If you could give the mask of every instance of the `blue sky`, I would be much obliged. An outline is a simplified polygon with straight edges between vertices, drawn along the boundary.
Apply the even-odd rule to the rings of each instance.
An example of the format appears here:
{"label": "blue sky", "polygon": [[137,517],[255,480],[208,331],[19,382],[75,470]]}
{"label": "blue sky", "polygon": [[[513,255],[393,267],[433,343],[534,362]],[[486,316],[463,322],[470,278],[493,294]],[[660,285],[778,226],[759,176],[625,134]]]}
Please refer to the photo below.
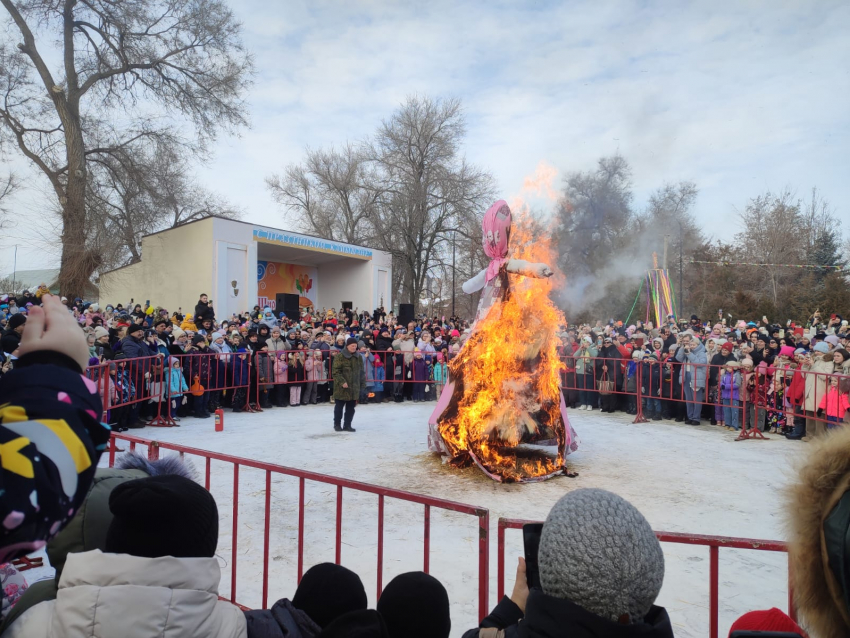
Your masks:
{"label": "blue sky", "polygon": [[[738,230],[735,210],[766,189],[795,188],[802,198],[816,185],[844,222],[850,221],[850,110],[846,109],[850,88],[850,2],[441,2],[348,2],[234,0],[231,5],[244,23],[246,43],[256,56],[258,76],[249,96],[252,127],[237,138],[220,139],[210,165],[196,167],[201,180],[246,210],[246,220],[280,227],[284,219],[265,187],[263,178],[302,158],[304,148],[344,144],[369,134],[410,93],[462,98],[469,128],[464,152],[471,161],[492,171],[505,199],[520,193],[524,179],[543,161],[557,169],[556,186],[569,171],[591,169],[599,156],[620,152],[632,163],[637,206],[642,205],[650,192],[667,181],[693,180],[701,189],[696,212],[708,235],[729,237]],[[0,244],[0,270],[11,268],[10,243],[24,244],[40,227],[19,224]],[[49,267],[56,256],[31,246],[19,252],[19,267]],[[30,207],[42,193],[32,187],[18,198]]]}

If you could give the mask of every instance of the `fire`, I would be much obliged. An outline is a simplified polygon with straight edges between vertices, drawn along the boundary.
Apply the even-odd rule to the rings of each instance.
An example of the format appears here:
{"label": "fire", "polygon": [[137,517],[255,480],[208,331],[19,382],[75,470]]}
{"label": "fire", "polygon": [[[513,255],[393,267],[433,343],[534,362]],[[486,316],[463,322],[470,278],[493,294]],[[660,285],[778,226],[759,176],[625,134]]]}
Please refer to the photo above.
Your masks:
{"label": "fire", "polygon": [[[439,430],[456,464],[463,464],[473,457],[488,473],[506,481],[520,481],[548,476],[563,469],[565,444],[570,440],[561,415],[559,381],[563,365],[558,356],[557,328],[564,323],[563,314],[552,303],[549,293],[562,277],[558,272],[550,279],[541,279],[510,275],[510,292],[506,300],[493,307],[449,366],[451,376],[464,386],[455,396],[461,397],[444,412],[439,421]],[[531,228],[532,222],[525,216],[514,222],[511,234],[512,258],[545,263],[554,268],[556,254],[548,238],[533,238]],[[557,443],[557,456],[550,456],[520,443]]]}

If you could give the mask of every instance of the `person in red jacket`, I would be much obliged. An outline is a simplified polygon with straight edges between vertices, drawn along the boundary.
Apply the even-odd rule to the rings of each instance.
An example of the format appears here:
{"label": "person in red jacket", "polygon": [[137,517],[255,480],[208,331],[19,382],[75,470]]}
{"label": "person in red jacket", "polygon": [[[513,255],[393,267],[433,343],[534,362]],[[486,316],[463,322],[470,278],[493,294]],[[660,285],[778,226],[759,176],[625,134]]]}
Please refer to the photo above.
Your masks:
{"label": "person in red jacket", "polygon": [[838,425],[843,420],[845,413],[850,407],[850,401],[846,392],[842,392],[839,386],[839,376],[831,376],[829,379],[829,385],[827,390],[823,396],[818,407],[818,417],[825,413],[827,420],[827,428],[832,429]]}
{"label": "person in red jacket", "polygon": [[799,367],[802,363],[805,353],[802,349],[798,349],[794,356],[796,364],[796,369],[788,371],[793,375],[787,391],[787,400],[793,411],[793,429],[784,436],[791,440],[801,440],[805,434],[805,411],[803,405],[805,398],[805,380],[802,373],[799,371]]}

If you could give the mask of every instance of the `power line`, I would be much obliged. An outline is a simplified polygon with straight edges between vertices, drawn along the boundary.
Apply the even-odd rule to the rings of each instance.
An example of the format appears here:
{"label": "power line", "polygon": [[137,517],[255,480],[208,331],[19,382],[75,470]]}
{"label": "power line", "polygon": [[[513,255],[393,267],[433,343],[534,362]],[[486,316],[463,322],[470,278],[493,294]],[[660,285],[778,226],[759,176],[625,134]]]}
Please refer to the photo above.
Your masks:
{"label": "power line", "polygon": [[721,261],[712,261],[688,260],[687,263],[694,264],[705,264],[725,266],[746,266],[769,267],[783,267],[807,269],[818,270],[830,270],[838,272],[844,271],[846,267],[835,265],[790,264],[780,264],[758,263],[743,262]]}

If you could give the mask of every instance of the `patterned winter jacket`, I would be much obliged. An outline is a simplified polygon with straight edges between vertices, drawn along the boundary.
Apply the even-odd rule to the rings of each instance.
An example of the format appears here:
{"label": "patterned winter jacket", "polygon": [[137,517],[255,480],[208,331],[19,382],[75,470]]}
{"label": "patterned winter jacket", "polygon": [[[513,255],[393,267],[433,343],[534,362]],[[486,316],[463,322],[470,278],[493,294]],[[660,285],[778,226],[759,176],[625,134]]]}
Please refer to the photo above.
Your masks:
{"label": "patterned winter jacket", "polygon": [[96,384],[82,375],[78,364],[68,357],[54,352],[41,351],[25,355],[17,361],[15,369],[3,377],[0,387],[0,505],[0,564],[39,549],[68,524],[83,501],[92,482],[97,464],[110,436],[109,426],[100,422],[103,406]]}

